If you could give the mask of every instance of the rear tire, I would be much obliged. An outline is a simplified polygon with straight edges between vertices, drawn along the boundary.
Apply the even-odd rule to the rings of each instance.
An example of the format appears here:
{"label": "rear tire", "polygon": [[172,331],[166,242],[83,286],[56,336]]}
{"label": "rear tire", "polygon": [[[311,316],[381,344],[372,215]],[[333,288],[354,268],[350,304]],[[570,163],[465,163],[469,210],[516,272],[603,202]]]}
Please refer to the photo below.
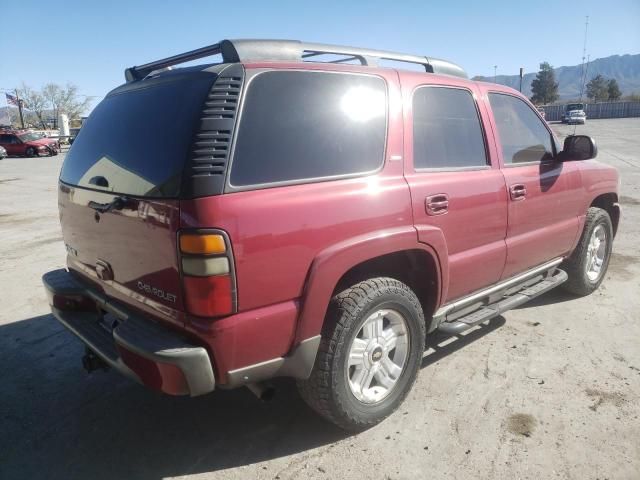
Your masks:
{"label": "rear tire", "polygon": [[25,152],[25,156],[29,158],[37,156],[36,155],[36,150],[32,147],[28,147]]}
{"label": "rear tire", "polygon": [[414,383],[422,359],[425,337],[425,324],[423,312],[418,298],[408,286],[392,278],[379,277],[360,282],[336,295],[330,303],[315,364],[310,377],[306,380],[297,382],[300,394],[309,406],[321,415],[345,430],[360,431],[377,424],[393,412],[403,401]]}
{"label": "rear tire", "polygon": [[612,223],[608,213],[601,208],[591,207],[587,212],[585,224],[581,237],[572,255],[566,260],[561,268],[567,272],[569,279],[562,285],[566,290],[580,296],[585,296],[590,294],[598,288],[604,279],[609,263],[612,249],[613,233]]}

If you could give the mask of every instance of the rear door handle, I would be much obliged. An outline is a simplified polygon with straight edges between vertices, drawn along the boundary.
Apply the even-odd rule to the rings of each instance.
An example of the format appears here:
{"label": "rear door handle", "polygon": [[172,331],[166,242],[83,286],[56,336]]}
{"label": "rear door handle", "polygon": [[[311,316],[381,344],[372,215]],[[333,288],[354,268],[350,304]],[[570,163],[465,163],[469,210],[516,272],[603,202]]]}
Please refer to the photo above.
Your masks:
{"label": "rear door handle", "polygon": [[526,196],[527,191],[525,185],[523,184],[515,184],[510,186],[509,190],[510,194],[510,197],[512,201],[517,201],[524,200]]}
{"label": "rear door handle", "polygon": [[426,198],[425,205],[426,213],[433,216],[445,214],[448,212],[449,205],[448,196],[447,194],[434,194],[436,195],[427,196]]}

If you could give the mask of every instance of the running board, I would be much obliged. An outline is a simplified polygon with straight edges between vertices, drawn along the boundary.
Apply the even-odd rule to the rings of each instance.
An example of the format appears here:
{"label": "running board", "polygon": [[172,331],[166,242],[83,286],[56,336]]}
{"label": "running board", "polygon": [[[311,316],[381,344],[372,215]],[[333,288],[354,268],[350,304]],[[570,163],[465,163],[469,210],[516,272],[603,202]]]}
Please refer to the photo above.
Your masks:
{"label": "running board", "polygon": [[439,324],[437,328],[441,332],[453,335],[463,332],[478,324],[488,320],[525,303],[547,292],[566,281],[568,277],[567,273],[559,269],[554,269],[554,272],[547,275],[541,275],[528,280],[519,285],[504,291],[504,295],[498,300],[488,304],[476,304],[477,308],[468,313],[460,315],[452,311],[447,312],[445,317]]}

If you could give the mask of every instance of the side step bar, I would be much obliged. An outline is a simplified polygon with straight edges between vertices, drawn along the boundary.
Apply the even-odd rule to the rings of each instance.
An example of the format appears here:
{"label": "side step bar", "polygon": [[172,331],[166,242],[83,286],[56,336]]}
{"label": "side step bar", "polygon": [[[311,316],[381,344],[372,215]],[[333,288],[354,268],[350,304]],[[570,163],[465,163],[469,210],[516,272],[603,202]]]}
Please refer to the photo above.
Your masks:
{"label": "side step bar", "polygon": [[[473,296],[479,300],[474,304],[466,306],[460,305],[460,308],[451,308],[442,312],[437,329],[442,332],[453,335],[458,334],[494,317],[523,304],[538,296],[547,292],[566,281],[568,276],[565,272],[552,266],[549,271],[527,279],[516,285],[505,285],[505,289],[500,292],[492,292],[485,297],[489,301]],[[495,300],[490,297],[500,296]]]}

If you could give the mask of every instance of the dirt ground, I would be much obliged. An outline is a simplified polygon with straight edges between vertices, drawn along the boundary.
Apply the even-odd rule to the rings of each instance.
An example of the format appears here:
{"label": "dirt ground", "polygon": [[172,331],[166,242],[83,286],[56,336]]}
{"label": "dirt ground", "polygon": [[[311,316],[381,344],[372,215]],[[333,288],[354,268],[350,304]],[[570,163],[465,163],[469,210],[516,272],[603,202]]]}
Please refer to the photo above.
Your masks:
{"label": "dirt ground", "polygon": [[[49,315],[40,277],[44,272],[64,265],[64,251],[57,219],[56,179],[63,157],[0,160],[0,348],[0,479],[67,479],[255,478],[382,479],[434,478],[531,479],[640,479],[640,251],[640,118],[590,121],[576,130],[594,135],[600,146],[599,160],[618,167],[621,174],[623,215],[608,276],[598,292],[581,300],[556,291],[459,337],[432,339],[413,391],[399,410],[379,426],[351,437],[315,416],[298,397],[291,381],[278,381],[279,392],[271,403],[261,404],[244,388],[193,399],[168,397],[148,391],[112,372],[87,375],[79,363],[84,347]],[[575,127],[553,125],[562,136]]]}

